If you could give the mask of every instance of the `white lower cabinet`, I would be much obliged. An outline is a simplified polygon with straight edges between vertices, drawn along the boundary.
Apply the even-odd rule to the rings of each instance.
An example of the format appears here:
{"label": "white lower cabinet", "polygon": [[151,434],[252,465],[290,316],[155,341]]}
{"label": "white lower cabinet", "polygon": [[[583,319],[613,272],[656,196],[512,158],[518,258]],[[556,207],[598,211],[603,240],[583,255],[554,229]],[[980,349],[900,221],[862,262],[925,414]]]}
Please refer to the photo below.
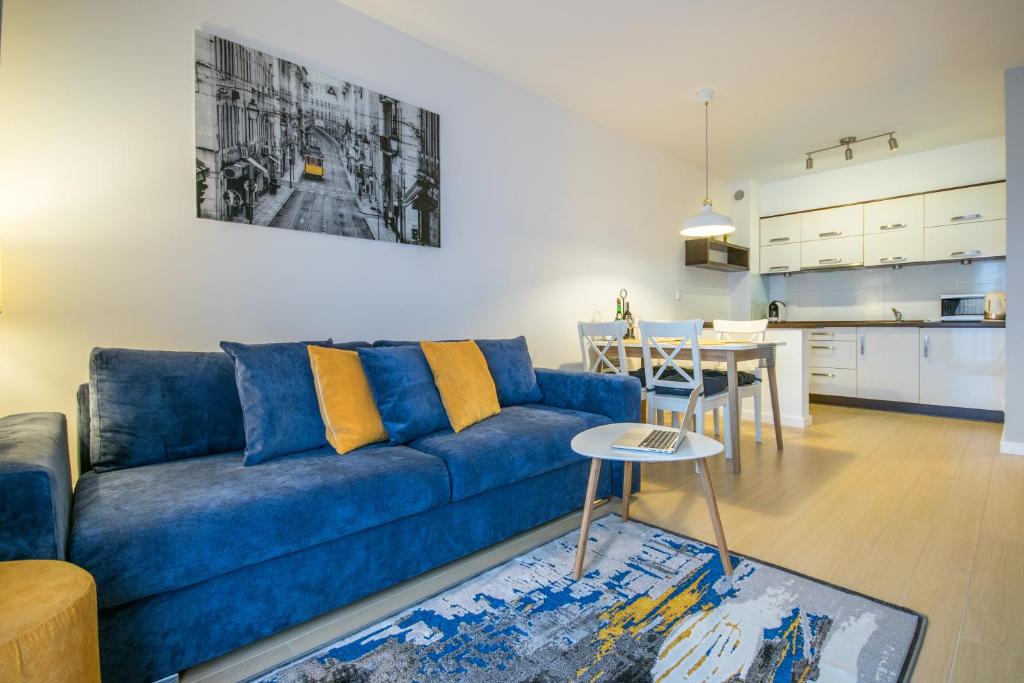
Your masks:
{"label": "white lower cabinet", "polygon": [[1003,411],[1005,348],[1005,329],[933,328],[921,328],[920,333],[920,402],[924,404]]}
{"label": "white lower cabinet", "polygon": [[853,398],[857,396],[857,371],[853,369],[833,368],[823,368],[811,367],[809,371],[809,392],[815,394],[849,397]]}
{"label": "white lower cabinet", "polygon": [[914,403],[919,402],[919,327],[863,327],[858,329],[856,366],[858,398]]}

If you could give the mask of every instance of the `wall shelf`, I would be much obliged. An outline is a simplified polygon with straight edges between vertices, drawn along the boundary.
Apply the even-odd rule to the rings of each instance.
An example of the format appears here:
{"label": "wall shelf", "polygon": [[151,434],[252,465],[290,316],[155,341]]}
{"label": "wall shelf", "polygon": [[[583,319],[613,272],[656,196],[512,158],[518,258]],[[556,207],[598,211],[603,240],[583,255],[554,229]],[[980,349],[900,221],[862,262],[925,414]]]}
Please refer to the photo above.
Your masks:
{"label": "wall shelf", "polygon": [[685,265],[695,267],[728,272],[749,271],[749,248],[714,238],[696,238],[685,240]]}

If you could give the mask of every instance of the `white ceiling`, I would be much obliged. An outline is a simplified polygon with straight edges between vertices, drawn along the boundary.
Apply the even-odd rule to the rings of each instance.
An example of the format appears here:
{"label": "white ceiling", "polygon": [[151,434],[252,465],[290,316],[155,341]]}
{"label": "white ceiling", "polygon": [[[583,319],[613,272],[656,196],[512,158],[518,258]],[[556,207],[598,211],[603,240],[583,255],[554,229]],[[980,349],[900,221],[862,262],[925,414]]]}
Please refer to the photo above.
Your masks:
{"label": "white ceiling", "polygon": [[[836,143],[844,135],[866,136],[896,128],[900,145],[899,155],[1003,134],[1003,70],[1024,64],[1024,0],[562,0],[342,0],[345,4],[601,123],[703,166],[703,112],[695,93],[702,87],[716,88],[711,114],[711,170],[721,178],[766,180],[804,174],[804,152]],[[843,162],[840,150],[816,158],[815,172],[890,155],[884,139],[856,146],[854,162]]]}

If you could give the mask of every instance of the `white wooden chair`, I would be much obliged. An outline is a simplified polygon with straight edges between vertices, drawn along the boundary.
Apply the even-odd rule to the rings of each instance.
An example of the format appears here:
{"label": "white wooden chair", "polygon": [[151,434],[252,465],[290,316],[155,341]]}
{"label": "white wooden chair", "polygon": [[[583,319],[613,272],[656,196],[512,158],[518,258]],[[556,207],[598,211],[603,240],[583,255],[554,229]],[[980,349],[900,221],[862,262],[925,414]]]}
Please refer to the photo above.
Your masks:
{"label": "white wooden chair", "polygon": [[[660,413],[666,411],[670,412],[672,426],[679,427],[679,415],[685,412],[690,392],[702,384],[708,389],[701,368],[699,338],[704,321],[697,319],[677,322],[661,322],[639,321],[639,332],[642,346],[647,392],[647,421],[654,424]],[[732,457],[729,433],[728,391],[726,387],[714,393],[706,393],[698,398],[693,430],[704,435],[704,416],[707,411],[724,409],[726,432],[725,444],[727,457]],[[691,347],[692,361],[687,365],[677,356],[687,346]],[[661,365],[655,366],[653,360],[661,361]]]}
{"label": "white wooden chair", "polygon": [[[768,319],[752,320],[721,320],[715,319],[712,324],[718,340],[729,341],[763,342],[768,324]],[[752,372],[756,380],[753,384],[740,384],[739,389],[740,408],[741,412],[743,399],[753,397],[754,401],[755,433],[755,442],[762,443],[762,408],[761,371],[760,367],[755,367]],[[714,434],[719,435],[719,412],[717,408],[713,413]]]}
{"label": "white wooden chair", "polygon": [[578,328],[584,372],[611,372],[626,375],[630,373],[623,343],[628,326],[624,320],[605,322],[578,322]]}

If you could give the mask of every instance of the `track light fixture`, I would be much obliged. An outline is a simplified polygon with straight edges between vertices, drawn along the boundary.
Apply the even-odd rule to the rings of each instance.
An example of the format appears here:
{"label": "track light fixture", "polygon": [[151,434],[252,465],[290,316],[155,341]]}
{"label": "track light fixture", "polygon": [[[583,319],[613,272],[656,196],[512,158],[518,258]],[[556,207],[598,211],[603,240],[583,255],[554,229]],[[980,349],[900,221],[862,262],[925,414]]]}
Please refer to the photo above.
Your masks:
{"label": "track light fixture", "polygon": [[895,151],[900,147],[895,136],[895,131],[888,132],[864,138],[858,138],[855,136],[850,136],[844,137],[839,140],[838,144],[815,150],[806,153],[805,170],[812,170],[814,166],[813,159],[813,155],[826,151],[840,148],[844,148],[844,157],[846,161],[852,160],[854,156],[852,145],[859,143],[884,137],[888,137],[888,144],[890,151]]}

